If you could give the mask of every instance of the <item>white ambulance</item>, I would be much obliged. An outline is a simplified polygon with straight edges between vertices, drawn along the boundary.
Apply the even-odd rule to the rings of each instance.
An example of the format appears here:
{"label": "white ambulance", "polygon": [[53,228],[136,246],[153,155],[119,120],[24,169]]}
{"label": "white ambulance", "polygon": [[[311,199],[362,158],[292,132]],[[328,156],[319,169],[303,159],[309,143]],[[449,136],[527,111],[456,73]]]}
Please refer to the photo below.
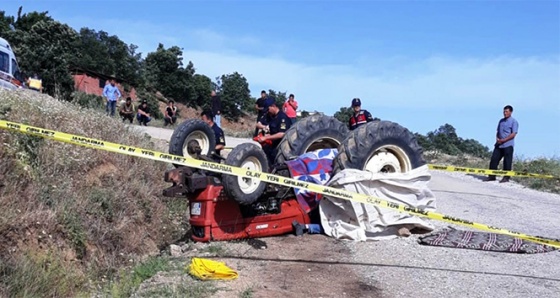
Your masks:
{"label": "white ambulance", "polygon": [[17,60],[11,47],[9,43],[4,39],[0,37],[0,88],[12,89],[16,89],[22,86],[21,75],[17,62]]}

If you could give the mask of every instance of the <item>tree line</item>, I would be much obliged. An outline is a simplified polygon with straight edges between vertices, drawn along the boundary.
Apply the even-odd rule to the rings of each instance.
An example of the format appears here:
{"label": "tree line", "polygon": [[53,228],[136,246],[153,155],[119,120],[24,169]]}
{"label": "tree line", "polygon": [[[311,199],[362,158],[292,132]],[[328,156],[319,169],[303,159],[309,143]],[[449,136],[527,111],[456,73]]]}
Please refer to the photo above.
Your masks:
{"label": "tree line", "polygon": [[[79,100],[74,94],[74,83],[70,69],[80,68],[116,77],[122,80],[122,84],[125,89],[135,87],[139,95],[148,100],[151,107],[157,107],[155,93],[159,91],[165,97],[194,108],[209,108],[211,90],[216,90],[221,97],[224,117],[235,122],[248,111],[253,111],[255,100],[250,94],[249,83],[243,75],[237,72],[222,75],[213,79],[203,74],[197,73],[193,61],[185,62],[182,49],[177,46],[167,47],[160,43],[154,52],[149,52],[144,59],[135,44],[128,44],[107,32],[84,27],[77,31],[66,24],[54,20],[47,11],[23,13],[21,6],[15,16],[7,15],[5,11],[0,11],[0,35],[10,42],[18,59],[21,71],[29,75],[38,74],[42,79],[45,92],[54,97],[68,101]],[[458,138],[454,126],[446,124],[437,129],[424,135],[416,133],[419,144],[427,151],[435,151],[454,155],[462,153],[483,157],[489,155],[489,149],[475,140]],[[352,107],[343,107],[333,115],[346,124],[352,113]],[[287,99],[287,93],[268,89],[268,95],[274,98],[280,107]],[[310,115],[303,110],[302,117]]]}
{"label": "tree line", "polygon": [[117,37],[106,32],[84,27],[77,31],[68,25],[55,20],[49,15],[48,11],[23,13],[21,6],[15,16],[8,15],[5,11],[0,11],[0,35],[10,43],[17,57],[21,72],[28,76],[35,74],[39,75],[43,82],[44,91],[54,97],[69,101],[73,100],[74,83],[71,72],[72,69],[78,68],[118,78],[125,89],[133,87],[141,94],[155,93],[159,91],[165,97],[194,108],[205,108],[209,106],[211,89],[217,90],[220,94],[223,104],[223,116],[231,120],[238,120],[248,110],[253,107],[256,99],[251,97],[247,79],[241,74],[237,72],[222,75],[214,80],[203,74],[197,73],[192,61],[185,62],[182,49],[177,46],[167,47],[160,43],[154,52],[150,52],[143,58],[136,45],[126,43]]}

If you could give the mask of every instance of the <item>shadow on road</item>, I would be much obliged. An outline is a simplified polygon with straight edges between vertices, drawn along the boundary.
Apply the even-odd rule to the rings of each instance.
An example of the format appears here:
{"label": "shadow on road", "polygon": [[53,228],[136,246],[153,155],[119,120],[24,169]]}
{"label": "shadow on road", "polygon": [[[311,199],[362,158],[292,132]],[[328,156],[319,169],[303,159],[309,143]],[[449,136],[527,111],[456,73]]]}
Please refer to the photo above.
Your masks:
{"label": "shadow on road", "polygon": [[527,278],[531,279],[552,281],[556,282],[560,282],[560,279],[544,277],[526,275],[506,273],[492,272],[475,271],[443,268],[425,267],[405,265],[373,264],[375,263],[359,263],[332,261],[303,260],[299,259],[276,259],[255,257],[251,257],[227,255],[220,256],[210,256],[206,258],[225,259],[236,259],[254,261],[284,262],[289,263],[304,263],[315,264],[338,265],[366,266],[377,267],[385,267],[409,269],[420,270],[427,270],[451,272],[470,274],[491,275],[497,276],[512,277]]}

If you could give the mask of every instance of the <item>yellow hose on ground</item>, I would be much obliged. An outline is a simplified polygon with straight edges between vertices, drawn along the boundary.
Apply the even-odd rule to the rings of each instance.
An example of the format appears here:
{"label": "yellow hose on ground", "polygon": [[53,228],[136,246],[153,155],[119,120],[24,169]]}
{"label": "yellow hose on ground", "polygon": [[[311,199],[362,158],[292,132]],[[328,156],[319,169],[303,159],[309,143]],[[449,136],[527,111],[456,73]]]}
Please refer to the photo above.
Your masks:
{"label": "yellow hose on ground", "polygon": [[193,258],[189,267],[189,273],[194,276],[202,280],[232,280],[238,278],[238,273],[234,270],[226,266],[225,263],[206,259],[198,258]]}

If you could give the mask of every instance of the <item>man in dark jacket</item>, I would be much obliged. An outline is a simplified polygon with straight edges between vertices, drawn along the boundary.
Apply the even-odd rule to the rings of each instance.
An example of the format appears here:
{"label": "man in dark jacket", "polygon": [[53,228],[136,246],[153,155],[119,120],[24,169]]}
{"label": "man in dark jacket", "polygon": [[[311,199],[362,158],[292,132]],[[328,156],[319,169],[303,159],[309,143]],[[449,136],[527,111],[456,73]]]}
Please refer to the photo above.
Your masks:
{"label": "man in dark jacket", "polygon": [[218,156],[211,157],[217,162],[221,162],[221,158],[217,157],[221,155],[221,150],[223,150],[226,144],[225,141],[225,136],[223,130],[216,125],[213,121],[214,116],[211,111],[207,110],[204,110],[201,114],[201,118],[205,123],[209,125],[213,132],[214,132],[216,145],[214,149],[215,152]]}
{"label": "man in dark jacket", "polygon": [[371,113],[364,109],[361,109],[361,100],[358,98],[354,98],[352,101],[352,107],[354,111],[352,115],[349,120],[349,130],[353,130],[366,123],[374,121],[374,119],[371,114]]}
{"label": "man in dark jacket", "polygon": [[[257,117],[256,122],[258,123],[261,119],[262,118],[267,115],[269,106],[275,102],[274,98],[268,96],[265,90],[261,90],[261,97],[256,100],[255,107],[257,111]],[[255,137],[258,135],[259,129],[258,125],[257,125],[254,132],[253,137]]]}
{"label": "man in dark jacket", "polygon": [[[257,123],[257,129],[262,129],[270,133],[258,137],[256,141],[260,143],[267,157],[270,167],[274,166],[278,146],[284,136],[286,131],[290,128],[292,124],[291,120],[284,112],[280,110],[276,103],[272,102],[267,108],[267,113],[261,117],[261,118]],[[270,141],[269,145],[266,141]]]}
{"label": "man in dark jacket", "polygon": [[212,113],[214,116],[214,121],[213,121],[217,126],[221,128],[221,114],[222,106],[220,96],[215,93],[214,89],[211,93],[212,102]]}
{"label": "man in dark jacket", "polygon": [[137,113],[137,119],[140,125],[148,126],[147,125],[147,123],[151,121],[150,110],[149,108],[146,100],[143,100],[141,104],[138,108]]}

